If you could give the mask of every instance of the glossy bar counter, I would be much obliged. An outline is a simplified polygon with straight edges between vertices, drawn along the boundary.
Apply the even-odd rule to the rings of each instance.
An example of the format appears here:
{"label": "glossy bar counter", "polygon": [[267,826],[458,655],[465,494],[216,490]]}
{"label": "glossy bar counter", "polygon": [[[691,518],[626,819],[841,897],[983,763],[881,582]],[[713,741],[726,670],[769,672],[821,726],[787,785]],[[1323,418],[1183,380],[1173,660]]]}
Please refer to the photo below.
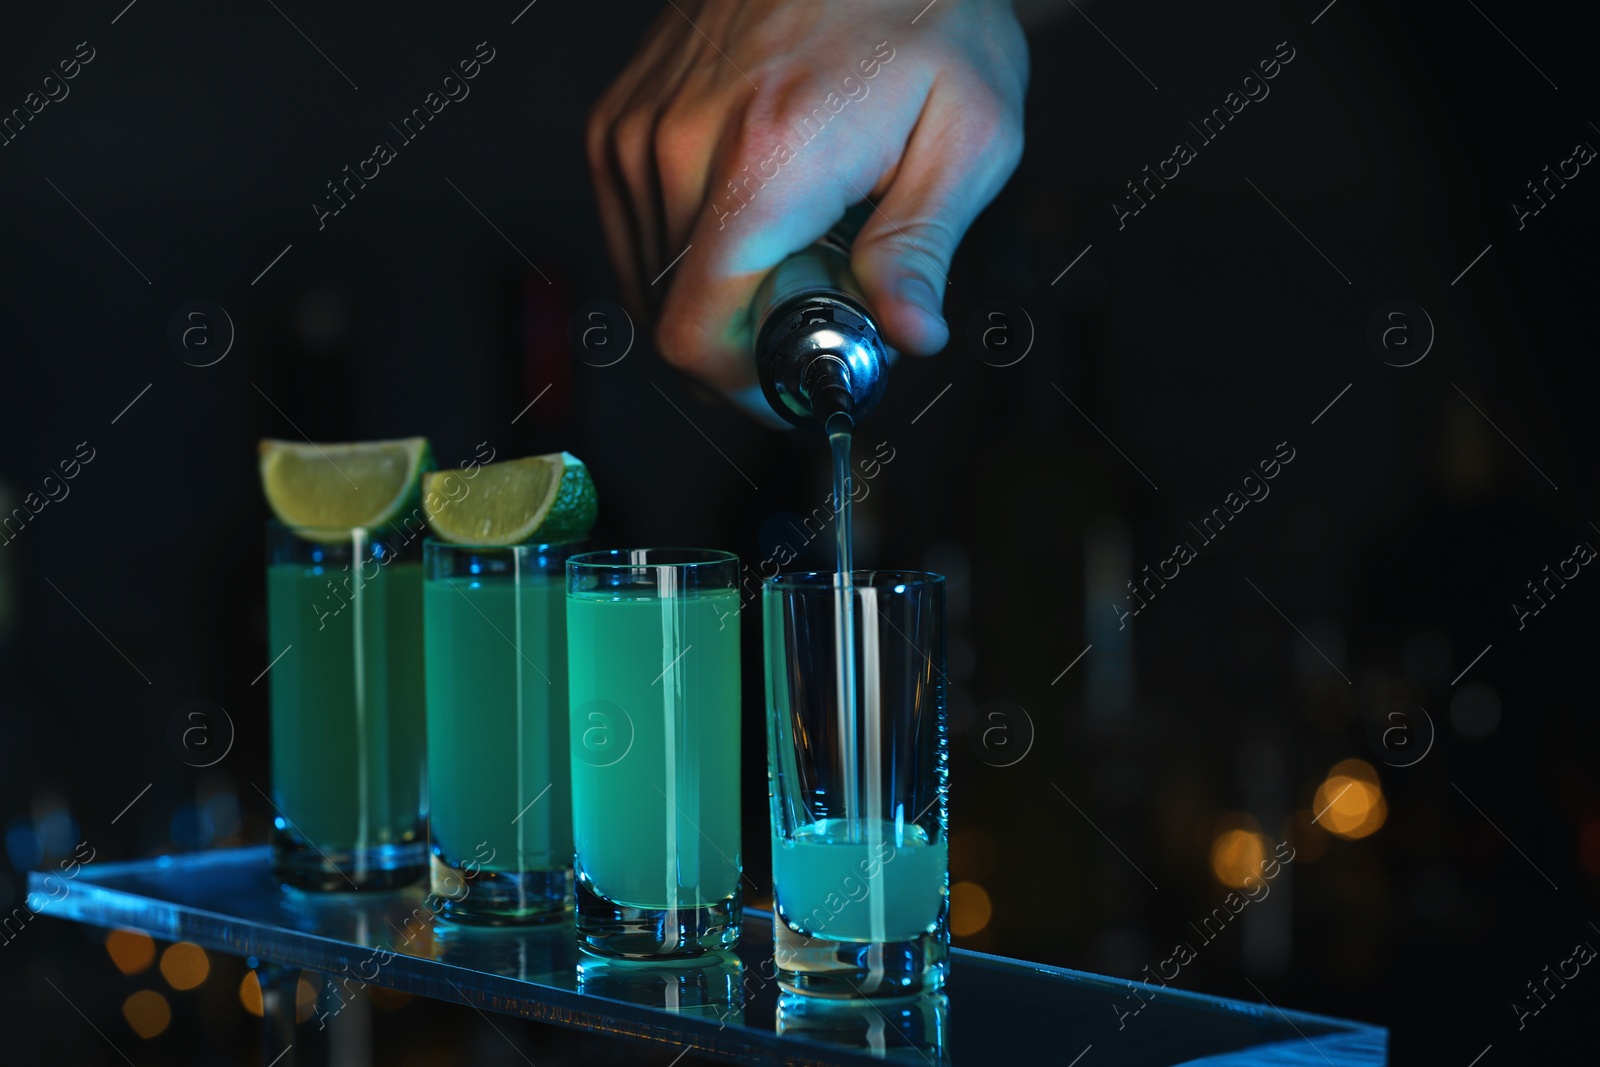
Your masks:
{"label": "glossy bar counter", "polygon": [[[425,906],[422,886],[389,892],[314,894],[283,890],[270,873],[267,847],[248,847],[86,867],[60,899],[51,901],[41,874],[30,875],[30,887],[49,901],[40,914],[108,928],[130,928],[163,940],[182,940],[259,962],[267,998],[268,1056],[294,1042],[293,981],[302,968],[330,976],[329,989],[374,985],[593,1033],[596,1040],[641,1042],[728,1063],[847,1065],[889,1061],[970,1067],[995,1063],[1167,1067],[1172,1065],[1325,1064],[1334,1067],[1386,1063],[1386,1029],[1259,1004],[1211,997],[958,949],[953,950],[946,1009],[939,1016],[940,1048],[907,1045],[901,1020],[915,1013],[887,1003],[837,1009],[859,1014],[862,1039],[854,1048],[828,1040],[850,1029],[789,1013],[780,1033],[779,990],[772,977],[770,916],[747,910],[737,954],[670,967],[603,963],[578,951],[569,920],[541,926],[485,929],[435,921]],[[288,995],[272,995],[273,974],[289,976]],[[1137,1014],[1120,1017],[1135,1000],[1146,1004]]]}

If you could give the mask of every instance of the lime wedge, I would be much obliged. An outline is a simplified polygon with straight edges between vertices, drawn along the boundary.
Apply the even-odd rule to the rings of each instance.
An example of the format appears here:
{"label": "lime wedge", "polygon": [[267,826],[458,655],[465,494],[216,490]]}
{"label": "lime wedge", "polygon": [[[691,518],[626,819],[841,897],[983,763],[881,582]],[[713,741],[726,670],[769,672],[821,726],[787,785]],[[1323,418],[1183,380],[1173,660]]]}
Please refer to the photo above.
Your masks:
{"label": "lime wedge", "polygon": [[591,529],[597,513],[597,491],[585,465],[569,453],[561,452],[482,465],[474,471],[439,471],[423,476],[423,506],[434,534],[444,541],[473,545],[511,545],[529,541],[556,543],[584,538]]}
{"label": "lime wedge", "polygon": [[393,440],[319,444],[263,438],[259,446],[261,479],[268,503],[279,521],[301,530],[328,530],[381,526],[417,504],[421,474],[434,466],[429,443],[423,436]]}

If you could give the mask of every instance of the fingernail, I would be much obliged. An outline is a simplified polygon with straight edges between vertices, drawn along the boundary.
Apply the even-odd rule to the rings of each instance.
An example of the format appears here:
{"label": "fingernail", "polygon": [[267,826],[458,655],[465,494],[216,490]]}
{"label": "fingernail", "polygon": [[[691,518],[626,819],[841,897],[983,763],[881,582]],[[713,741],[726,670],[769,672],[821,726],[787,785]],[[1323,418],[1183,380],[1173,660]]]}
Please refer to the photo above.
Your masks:
{"label": "fingernail", "polygon": [[902,299],[913,304],[936,319],[942,319],[941,301],[928,281],[919,276],[904,276],[898,284],[897,295]]}

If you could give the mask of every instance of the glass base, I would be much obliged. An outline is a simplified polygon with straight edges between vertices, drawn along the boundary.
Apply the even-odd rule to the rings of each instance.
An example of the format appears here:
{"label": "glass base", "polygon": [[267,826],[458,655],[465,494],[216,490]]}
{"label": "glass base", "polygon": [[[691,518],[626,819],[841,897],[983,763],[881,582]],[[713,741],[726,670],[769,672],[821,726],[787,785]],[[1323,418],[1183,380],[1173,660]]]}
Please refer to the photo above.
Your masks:
{"label": "glass base", "polygon": [[779,987],[785,992],[843,999],[903,997],[935,992],[943,988],[949,967],[948,936],[944,929],[904,941],[881,943],[843,941],[808,937],[792,930],[778,913],[774,918],[774,959]]}
{"label": "glass base", "polygon": [[428,871],[428,851],[423,841],[375,846],[363,849],[320,849],[297,834],[275,828],[272,833],[273,873],[285,883],[299,889],[317,891],[381,890],[404,887],[419,881]]}
{"label": "glass base", "polygon": [[666,959],[694,957],[732,947],[738,942],[742,913],[741,890],[736,887],[732,897],[707,905],[676,909],[634,907],[615,903],[595,892],[580,871],[576,885],[576,934],[580,947],[599,956],[623,959]]}
{"label": "glass base", "polygon": [[477,925],[505,925],[543,922],[566,917],[574,906],[573,873],[570,867],[512,872],[477,871],[469,875],[435,851],[431,864],[431,888],[433,896],[443,901],[438,915],[455,922]]}

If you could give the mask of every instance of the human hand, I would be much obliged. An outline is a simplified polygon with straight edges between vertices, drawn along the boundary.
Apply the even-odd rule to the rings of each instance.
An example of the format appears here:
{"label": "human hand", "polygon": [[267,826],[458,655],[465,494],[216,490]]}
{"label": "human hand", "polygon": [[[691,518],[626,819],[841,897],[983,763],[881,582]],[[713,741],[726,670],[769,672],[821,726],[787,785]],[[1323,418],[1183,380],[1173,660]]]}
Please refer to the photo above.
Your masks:
{"label": "human hand", "polygon": [[849,207],[866,198],[877,205],[852,247],[851,268],[890,345],[904,353],[928,356],[942,349],[950,335],[940,311],[948,267],[961,237],[1014,171],[1022,150],[1022,102],[1028,71],[1027,47],[1008,0],[944,0],[917,13],[918,3],[880,0],[669,0],[632,60],[592,109],[587,130],[588,156],[611,258],[632,311],[654,316],[656,345],[668,361],[733,394],[755,383],[749,304],[769,269],[824,234]]}

